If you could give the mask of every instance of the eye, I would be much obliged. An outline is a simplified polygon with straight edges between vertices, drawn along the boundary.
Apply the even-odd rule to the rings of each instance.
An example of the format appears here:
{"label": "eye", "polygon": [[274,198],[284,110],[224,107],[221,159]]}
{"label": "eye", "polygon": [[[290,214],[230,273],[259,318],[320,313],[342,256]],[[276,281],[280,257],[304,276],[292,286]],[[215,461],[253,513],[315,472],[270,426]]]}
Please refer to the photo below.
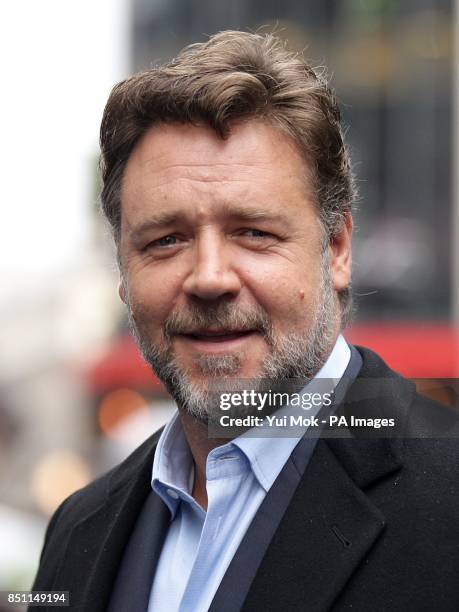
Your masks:
{"label": "eye", "polygon": [[278,235],[258,228],[241,228],[236,233],[235,237],[241,246],[253,250],[267,250],[277,244],[281,239]]}
{"label": "eye", "polygon": [[271,238],[274,236],[268,232],[267,232],[257,229],[250,228],[243,231],[243,235],[247,236],[251,238]]}
{"label": "eye", "polygon": [[178,237],[174,235],[166,235],[149,243],[145,248],[147,249],[156,248],[165,248],[175,246],[178,244]]}

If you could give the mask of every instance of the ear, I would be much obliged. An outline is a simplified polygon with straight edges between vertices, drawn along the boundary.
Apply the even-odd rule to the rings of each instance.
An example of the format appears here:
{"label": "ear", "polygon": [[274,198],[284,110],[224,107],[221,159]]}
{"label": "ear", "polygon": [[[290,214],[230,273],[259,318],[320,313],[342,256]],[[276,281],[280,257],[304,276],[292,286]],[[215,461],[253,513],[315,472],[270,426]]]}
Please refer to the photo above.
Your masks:
{"label": "ear", "polygon": [[353,225],[351,213],[347,213],[340,229],[331,240],[329,246],[330,252],[331,274],[334,288],[338,293],[350,285],[351,278],[352,256],[351,244]]}
{"label": "ear", "polygon": [[122,277],[121,277],[119,282],[118,289],[118,293],[121,300],[126,304],[126,293],[125,284]]}

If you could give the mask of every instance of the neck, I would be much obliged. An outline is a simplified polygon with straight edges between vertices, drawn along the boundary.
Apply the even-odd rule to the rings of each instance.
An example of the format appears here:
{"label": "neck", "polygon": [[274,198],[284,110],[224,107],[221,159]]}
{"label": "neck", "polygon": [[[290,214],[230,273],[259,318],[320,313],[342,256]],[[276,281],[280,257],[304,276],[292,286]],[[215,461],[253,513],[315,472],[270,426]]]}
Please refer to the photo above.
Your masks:
{"label": "neck", "polygon": [[196,502],[205,510],[207,510],[206,470],[206,465],[207,457],[211,450],[229,441],[227,440],[208,438],[208,429],[207,425],[198,421],[192,417],[184,410],[180,410],[179,413],[185,435],[191,451],[194,463],[195,473],[192,495]]}

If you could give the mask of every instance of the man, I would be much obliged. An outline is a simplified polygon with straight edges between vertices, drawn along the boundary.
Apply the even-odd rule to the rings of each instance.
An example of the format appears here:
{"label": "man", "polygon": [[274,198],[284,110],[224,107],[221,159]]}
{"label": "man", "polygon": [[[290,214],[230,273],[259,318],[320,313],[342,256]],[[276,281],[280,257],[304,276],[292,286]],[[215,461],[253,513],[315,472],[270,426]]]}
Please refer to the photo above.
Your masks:
{"label": "man", "polygon": [[[350,348],[339,334],[351,311],[350,283],[353,180],[336,103],[324,80],[273,37],[225,31],[186,49],[167,66],[152,69],[119,83],[112,92],[101,124],[103,209],[114,230],[121,276],[120,291],[144,357],[175,398],[179,411],[165,429],[153,435],[122,464],[63,503],[50,522],[34,589],[68,590],[74,610],[226,611],[235,610],[385,610],[458,610],[457,444],[454,439],[412,439],[414,420],[419,434],[441,410],[441,434],[456,423],[446,410],[417,395],[412,384],[392,372],[370,350]],[[208,426],[218,420],[211,390],[212,381],[251,379],[261,390],[264,380],[299,379],[309,381],[315,377],[338,380],[330,413],[342,417],[389,417],[402,422],[405,437],[386,435],[368,438],[348,420],[337,436],[251,437],[250,431],[229,441],[208,437]]]}

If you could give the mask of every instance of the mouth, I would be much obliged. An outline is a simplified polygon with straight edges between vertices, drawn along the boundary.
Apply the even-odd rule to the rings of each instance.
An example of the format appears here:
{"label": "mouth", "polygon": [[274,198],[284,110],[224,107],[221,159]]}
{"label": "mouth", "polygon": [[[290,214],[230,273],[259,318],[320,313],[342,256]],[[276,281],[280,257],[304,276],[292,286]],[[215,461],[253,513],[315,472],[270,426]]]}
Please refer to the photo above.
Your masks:
{"label": "mouth", "polygon": [[178,334],[177,337],[194,346],[197,350],[210,351],[220,351],[235,348],[258,333],[256,330],[218,329],[213,330],[207,329],[195,330],[189,333]]}

